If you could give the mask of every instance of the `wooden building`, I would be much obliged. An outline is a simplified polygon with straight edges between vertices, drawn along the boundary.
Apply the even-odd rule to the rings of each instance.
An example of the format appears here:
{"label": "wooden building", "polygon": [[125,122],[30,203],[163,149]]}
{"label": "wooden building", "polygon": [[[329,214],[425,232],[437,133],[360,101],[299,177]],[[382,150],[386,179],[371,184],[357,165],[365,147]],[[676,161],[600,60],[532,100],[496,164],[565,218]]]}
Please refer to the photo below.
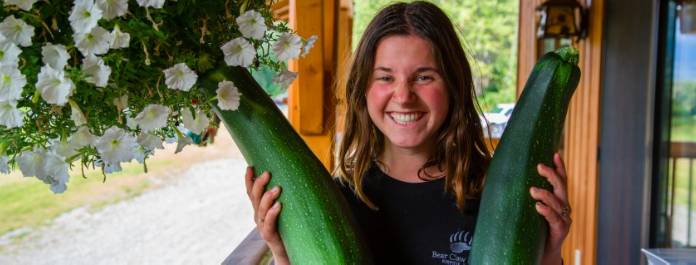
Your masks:
{"label": "wooden building", "polygon": [[[672,112],[676,65],[682,55],[675,47],[676,34],[690,34],[684,21],[690,17],[696,24],[696,2],[684,0],[577,0],[587,12],[586,38],[570,41],[580,52],[581,81],[570,104],[562,147],[562,155],[567,163],[569,179],[569,195],[574,223],[562,251],[565,264],[638,264],[645,262],[640,248],[692,247],[692,218],[693,162],[696,157],[696,147],[688,140],[672,140]],[[341,107],[341,100],[334,100],[333,84],[337,72],[349,58],[352,17],[351,0],[284,0],[274,6],[279,18],[287,19],[301,36],[319,35],[316,48],[307,58],[292,63],[292,69],[300,72],[298,80],[293,84],[288,100],[290,121],[328,168],[332,168],[332,141],[336,136],[336,109]],[[558,47],[564,41],[537,39],[539,16],[536,8],[547,0],[519,0],[518,95],[538,57],[544,52]],[[252,235],[230,257],[227,262],[258,261],[259,246],[264,244]],[[677,222],[688,223],[686,241],[675,240],[675,226]],[[688,203],[687,214],[678,215],[675,211],[675,196]],[[678,177],[689,164],[691,171],[686,176]],[[696,41],[684,48],[696,51]],[[679,180],[689,180],[686,188],[674,188],[684,186]],[[690,4],[693,8],[692,14],[684,14]],[[696,123],[691,124],[691,131],[696,133]],[[696,115],[696,106],[691,111]],[[688,196],[679,195],[688,191]]]}

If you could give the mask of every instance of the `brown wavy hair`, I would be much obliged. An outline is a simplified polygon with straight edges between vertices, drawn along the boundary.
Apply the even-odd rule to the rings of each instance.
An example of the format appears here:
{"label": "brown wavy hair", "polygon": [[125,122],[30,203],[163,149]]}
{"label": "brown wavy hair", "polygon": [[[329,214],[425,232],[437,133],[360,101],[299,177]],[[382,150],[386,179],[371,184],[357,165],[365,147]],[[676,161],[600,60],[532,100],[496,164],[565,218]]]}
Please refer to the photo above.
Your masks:
{"label": "brown wavy hair", "polygon": [[377,45],[385,37],[397,35],[414,35],[429,41],[440,72],[447,88],[449,99],[451,103],[448,115],[438,132],[433,153],[430,158],[421,168],[418,173],[419,178],[426,180],[435,179],[425,174],[427,178],[421,178],[421,172],[425,173],[425,168],[436,165],[439,170],[445,172],[445,192],[455,197],[460,210],[464,210],[466,199],[480,197],[486,172],[492,156],[485,143],[481,123],[477,112],[480,108],[476,99],[471,68],[454,27],[449,18],[439,7],[427,2],[413,2],[411,3],[396,3],[383,8],[368,25],[352,57],[348,71],[342,78],[338,87],[346,101],[346,110],[344,122],[344,133],[340,143],[337,157],[339,177],[352,188],[357,196],[372,209],[378,209],[363,192],[362,181],[371,164],[372,160],[380,156],[384,142],[384,137],[370,119],[366,105],[366,93],[371,81]]}

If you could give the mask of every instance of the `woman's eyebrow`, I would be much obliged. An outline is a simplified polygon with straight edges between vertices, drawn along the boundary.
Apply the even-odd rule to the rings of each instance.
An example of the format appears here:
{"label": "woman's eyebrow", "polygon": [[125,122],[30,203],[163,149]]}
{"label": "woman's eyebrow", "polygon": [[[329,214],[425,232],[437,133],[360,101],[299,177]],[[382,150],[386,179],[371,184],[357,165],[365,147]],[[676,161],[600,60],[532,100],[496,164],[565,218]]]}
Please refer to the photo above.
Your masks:
{"label": "woman's eyebrow", "polygon": [[[436,68],[432,67],[418,67],[415,72],[419,73],[429,71],[433,71],[438,72],[438,70]],[[379,66],[380,67],[375,67],[373,71],[379,71],[392,72],[392,70],[391,68]]]}

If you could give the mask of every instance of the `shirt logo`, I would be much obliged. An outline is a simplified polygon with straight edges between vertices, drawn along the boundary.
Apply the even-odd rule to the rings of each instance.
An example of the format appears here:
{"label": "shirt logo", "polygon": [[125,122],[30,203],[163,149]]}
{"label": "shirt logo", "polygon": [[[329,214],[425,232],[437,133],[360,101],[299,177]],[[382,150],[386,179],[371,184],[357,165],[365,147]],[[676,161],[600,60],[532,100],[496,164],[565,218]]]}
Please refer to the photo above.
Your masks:
{"label": "shirt logo", "polygon": [[467,251],[471,249],[471,242],[473,237],[470,232],[469,232],[460,231],[455,233],[450,236],[450,250],[455,253],[461,253],[465,251]]}

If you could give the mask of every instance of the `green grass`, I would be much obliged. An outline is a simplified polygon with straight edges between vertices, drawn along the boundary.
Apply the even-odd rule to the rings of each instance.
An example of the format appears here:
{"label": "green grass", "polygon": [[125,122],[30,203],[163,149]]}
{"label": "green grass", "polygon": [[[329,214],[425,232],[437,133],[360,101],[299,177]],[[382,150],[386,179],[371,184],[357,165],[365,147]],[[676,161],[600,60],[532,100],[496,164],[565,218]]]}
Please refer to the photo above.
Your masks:
{"label": "green grass", "polygon": [[103,183],[103,176],[100,170],[85,170],[86,179],[82,177],[79,167],[72,171],[67,191],[62,194],[53,194],[47,185],[35,178],[23,178],[18,170],[9,175],[0,175],[0,235],[17,228],[28,226],[32,227],[47,224],[60,214],[82,206],[89,205],[93,210],[100,209],[109,204],[132,198],[153,187],[149,178],[157,177],[154,173],[166,169],[170,169],[174,164],[174,160],[162,160],[147,163],[150,174],[144,174],[142,165],[136,163],[124,164],[122,172],[107,175],[106,183]]}

